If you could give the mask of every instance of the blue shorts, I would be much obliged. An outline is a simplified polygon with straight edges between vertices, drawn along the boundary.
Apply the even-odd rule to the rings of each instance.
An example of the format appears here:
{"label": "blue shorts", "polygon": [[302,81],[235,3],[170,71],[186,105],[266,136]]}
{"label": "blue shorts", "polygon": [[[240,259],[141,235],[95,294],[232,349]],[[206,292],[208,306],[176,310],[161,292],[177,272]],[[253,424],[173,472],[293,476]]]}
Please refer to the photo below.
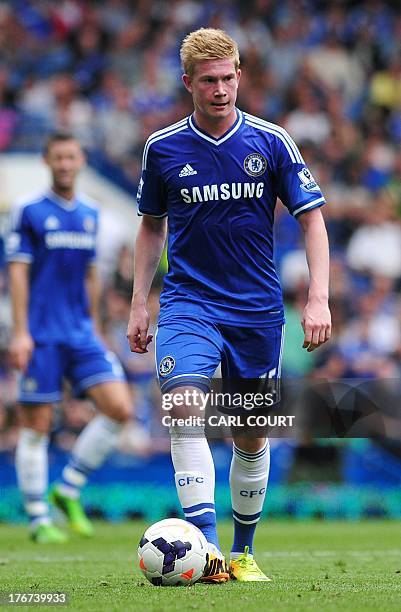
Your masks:
{"label": "blue shorts", "polygon": [[79,395],[89,388],[100,383],[121,380],[125,379],[124,372],[120,363],[114,353],[108,351],[96,337],[91,336],[85,344],[71,346],[66,344],[36,344],[26,372],[21,376],[19,399],[20,403],[54,403],[61,400],[63,379],[66,378],[71,383],[75,394]]}
{"label": "blue shorts", "polygon": [[221,362],[222,379],[248,379],[266,377],[275,379],[280,377],[282,351],[284,336],[284,325],[265,328],[242,328],[186,317],[177,317],[158,326],[156,337],[156,355],[157,373],[162,393],[170,392],[174,388],[180,386],[193,386],[201,389],[205,392],[209,391],[212,377]]}

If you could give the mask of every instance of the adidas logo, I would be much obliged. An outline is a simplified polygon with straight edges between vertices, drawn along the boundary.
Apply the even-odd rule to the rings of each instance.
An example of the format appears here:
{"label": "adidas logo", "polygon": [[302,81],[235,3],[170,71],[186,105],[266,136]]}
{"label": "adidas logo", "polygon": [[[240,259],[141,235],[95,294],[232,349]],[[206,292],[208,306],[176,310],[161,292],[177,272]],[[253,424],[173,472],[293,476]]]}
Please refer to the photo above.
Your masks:
{"label": "adidas logo", "polygon": [[59,228],[60,227],[60,223],[58,219],[54,216],[50,216],[45,220],[44,225],[45,229],[50,230],[55,230]]}
{"label": "adidas logo", "polygon": [[180,178],[189,176],[198,174],[197,173],[197,171],[192,168],[190,164],[186,164],[182,169],[179,174],[179,176]]}

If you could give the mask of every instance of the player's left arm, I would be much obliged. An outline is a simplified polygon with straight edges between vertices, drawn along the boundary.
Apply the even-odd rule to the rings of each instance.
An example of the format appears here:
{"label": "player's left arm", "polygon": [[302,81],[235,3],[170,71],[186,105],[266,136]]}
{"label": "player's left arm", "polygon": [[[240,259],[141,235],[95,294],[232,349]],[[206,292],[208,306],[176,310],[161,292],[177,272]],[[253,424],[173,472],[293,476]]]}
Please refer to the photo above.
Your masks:
{"label": "player's left arm", "polygon": [[315,208],[298,216],[298,220],[304,232],[306,256],[309,269],[309,286],[307,303],[304,309],[301,322],[304,332],[304,340],[303,347],[309,352],[314,350],[330,339],[331,333],[331,316],[328,303],[329,291],[329,249],[327,232],[320,208]]}
{"label": "player's left arm", "polygon": [[92,319],[94,323],[95,328],[100,334],[100,328],[99,305],[101,290],[101,285],[96,265],[94,263],[90,263],[87,268],[86,279],[86,288],[88,297],[89,305],[89,312]]}

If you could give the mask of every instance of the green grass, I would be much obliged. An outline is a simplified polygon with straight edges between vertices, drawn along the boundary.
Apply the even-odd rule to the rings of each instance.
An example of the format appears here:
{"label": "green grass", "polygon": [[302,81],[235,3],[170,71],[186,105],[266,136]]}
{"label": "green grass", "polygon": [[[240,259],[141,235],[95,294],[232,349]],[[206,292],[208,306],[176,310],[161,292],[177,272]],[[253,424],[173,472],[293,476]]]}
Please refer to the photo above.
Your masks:
{"label": "green grass", "polygon": [[[260,567],[273,578],[273,582],[265,584],[244,584],[233,582],[222,585],[197,585],[187,588],[152,587],[141,574],[136,559],[136,547],[145,526],[139,522],[116,524],[97,523],[97,537],[89,541],[74,539],[62,547],[37,545],[30,542],[23,527],[0,525],[0,592],[43,592],[66,591],[70,596],[69,610],[120,611],[141,609],[147,611],[204,610],[277,611],[294,612],[308,610],[383,612],[401,610],[401,531],[399,522],[371,521],[350,523],[334,522],[297,522],[264,520],[258,529],[256,554]],[[219,529],[224,550],[229,551],[231,536],[231,523],[222,523]],[[15,610],[15,606],[0,606],[0,610]],[[32,610],[44,609],[49,611],[49,607],[30,606]]]}

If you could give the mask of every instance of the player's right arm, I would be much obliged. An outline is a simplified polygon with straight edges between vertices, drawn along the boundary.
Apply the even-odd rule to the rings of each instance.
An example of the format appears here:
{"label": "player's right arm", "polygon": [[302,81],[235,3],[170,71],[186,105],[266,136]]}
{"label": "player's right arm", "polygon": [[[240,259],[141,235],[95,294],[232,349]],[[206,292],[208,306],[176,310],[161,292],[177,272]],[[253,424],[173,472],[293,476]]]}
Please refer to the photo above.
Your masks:
{"label": "player's right arm", "polygon": [[33,221],[30,214],[31,206],[16,206],[12,212],[11,230],[6,240],[6,253],[9,266],[9,280],[13,319],[13,330],[9,350],[11,362],[13,366],[23,371],[27,368],[34,346],[34,342],[29,330],[28,315],[30,292],[30,266],[35,254]]}
{"label": "player's right arm", "polygon": [[167,227],[167,218],[155,218],[145,214],[142,219],[135,244],[134,265],[134,284],[130,315],[127,332],[131,352],[142,353],[147,352],[147,345],[152,341],[152,336],[147,335],[149,324],[149,316],[146,307],[147,300],[153,279],[159,263],[165,243]]}
{"label": "player's right arm", "polygon": [[17,261],[12,261],[9,265],[9,279],[14,327],[9,349],[11,364],[22,371],[26,370],[29,361],[34,347],[34,343],[28,327],[29,282],[29,274],[30,264],[25,262]]}
{"label": "player's right arm", "polygon": [[152,336],[148,336],[149,318],[146,305],[152,282],[158,266],[165,243],[167,230],[167,210],[166,191],[164,183],[160,156],[154,146],[159,140],[157,133],[149,137],[144,149],[141,179],[138,188],[137,199],[138,211],[142,218],[135,245],[134,262],[134,284],[130,315],[127,332],[131,352],[142,353],[147,352],[147,345],[152,341]]}

